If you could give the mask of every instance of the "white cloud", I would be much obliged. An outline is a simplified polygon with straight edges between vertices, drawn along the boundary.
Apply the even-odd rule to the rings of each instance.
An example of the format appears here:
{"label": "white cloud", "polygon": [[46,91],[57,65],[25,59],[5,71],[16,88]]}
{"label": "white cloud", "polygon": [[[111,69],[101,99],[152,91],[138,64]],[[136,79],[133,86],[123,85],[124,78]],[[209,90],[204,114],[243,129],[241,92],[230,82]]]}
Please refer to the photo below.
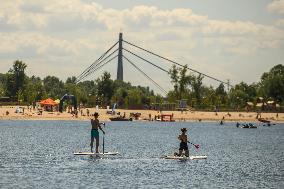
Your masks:
{"label": "white cloud", "polygon": [[46,26],[46,22],[47,16],[41,12],[28,12],[21,10],[21,6],[25,4],[25,2],[20,0],[15,0],[17,1],[7,1],[1,2],[0,9],[0,17],[3,23],[4,21],[6,25],[6,26],[10,26],[14,27],[18,29],[27,29],[29,30],[37,28],[38,29]]}
{"label": "white cloud", "polygon": [[278,26],[284,26],[284,19],[279,19],[275,21],[275,24]]}
{"label": "white cloud", "polygon": [[35,48],[36,52],[40,55],[53,55],[57,56],[66,55],[78,55],[80,51],[84,51],[86,49],[95,49],[96,46],[91,43],[85,39],[80,39],[69,41],[62,39],[55,38],[37,33],[22,33],[18,32],[16,33],[0,33],[0,42],[1,40],[0,49],[0,53],[16,53],[24,49],[31,48]]}
{"label": "white cloud", "polygon": [[[117,33],[121,30],[125,32],[125,39],[155,51],[166,57],[173,59],[189,61],[193,68],[198,66],[199,56],[210,54],[227,57],[232,55],[245,56],[256,54],[263,49],[271,50],[284,47],[284,30],[277,26],[283,26],[284,20],[279,20],[275,26],[271,25],[256,24],[252,21],[240,21],[214,20],[205,15],[197,14],[188,8],[164,10],[153,6],[137,6],[120,10],[102,7],[99,3],[84,3],[79,0],[52,0],[46,1],[42,0],[36,1],[30,0],[1,1],[0,10],[0,57],[12,58],[11,62],[19,56],[28,57],[31,62],[39,62],[47,67],[52,63],[56,65],[70,63],[70,70],[74,68],[82,70],[98,57],[113,43],[117,40]],[[266,7],[271,11],[283,13],[283,1],[274,1]],[[210,58],[202,60],[203,68],[209,68],[206,64],[211,62]],[[196,56],[194,52],[200,53]]]}
{"label": "white cloud", "polygon": [[280,14],[284,14],[284,0],[273,0],[267,7],[268,10],[272,12],[275,12]]}

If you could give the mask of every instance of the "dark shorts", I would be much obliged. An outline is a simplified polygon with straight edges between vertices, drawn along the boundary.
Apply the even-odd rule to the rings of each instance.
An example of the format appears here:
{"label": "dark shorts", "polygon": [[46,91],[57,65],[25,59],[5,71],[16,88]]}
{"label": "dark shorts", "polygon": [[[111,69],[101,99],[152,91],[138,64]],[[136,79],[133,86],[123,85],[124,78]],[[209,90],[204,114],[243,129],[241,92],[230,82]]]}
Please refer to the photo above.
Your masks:
{"label": "dark shorts", "polygon": [[91,137],[98,138],[99,136],[99,131],[95,129],[92,129],[91,132]]}
{"label": "dark shorts", "polygon": [[188,146],[186,142],[182,142],[181,141],[179,150],[188,150]]}

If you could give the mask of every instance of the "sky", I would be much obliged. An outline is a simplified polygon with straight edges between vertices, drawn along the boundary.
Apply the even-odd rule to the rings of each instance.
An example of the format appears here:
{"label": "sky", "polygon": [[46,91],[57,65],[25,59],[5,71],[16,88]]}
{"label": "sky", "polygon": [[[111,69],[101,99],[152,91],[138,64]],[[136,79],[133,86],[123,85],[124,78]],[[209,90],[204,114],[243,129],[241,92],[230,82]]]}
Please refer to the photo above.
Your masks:
{"label": "sky", "polygon": [[[233,85],[243,81],[249,84],[259,81],[262,74],[278,64],[283,64],[284,56],[284,0],[133,0],[121,0],[117,1],[109,0],[11,0],[0,0],[0,73],[6,73],[12,66],[14,60],[21,60],[27,64],[27,76],[35,75],[43,78],[48,75],[53,75],[65,81],[67,77],[77,76],[81,73],[97,59],[113,44],[118,40],[119,32],[123,32],[123,39],[142,47],[194,69],[224,81],[230,80]],[[130,59],[149,76],[166,90],[172,89],[169,76],[154,67],[135,58],[128,53],[123,54]],[[130,64],[124,61],[124,80],[129,81],[134,85],[150,86],[150,88],[160,93],[160,91],[139,72],[134,69]],[[86,79],[91,80],[100,77],[103,71],[109,71],[114,79],[116,78],[117,61],[114,60]],[[125,45],[124,47],[146,58],[160,66],[169,69],[172,65]],[[219,84],[206,78],[203,84],[216,86]]]}

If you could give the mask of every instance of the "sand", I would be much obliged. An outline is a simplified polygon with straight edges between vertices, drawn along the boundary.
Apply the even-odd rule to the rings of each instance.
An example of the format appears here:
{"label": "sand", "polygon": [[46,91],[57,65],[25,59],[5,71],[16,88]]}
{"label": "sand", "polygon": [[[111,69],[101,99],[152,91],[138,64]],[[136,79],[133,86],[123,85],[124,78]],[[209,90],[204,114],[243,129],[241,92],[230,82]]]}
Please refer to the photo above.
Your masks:
{"label": "sand", "polygon": [[[91,116],[87,116],[87,110],[82,108],[82,116],[80,110],[77,117],[69,113],[65,112],[61,113],[57,112],[51,112],[43,111],[41,116],[36,110],[30,110],[25,106],[24,113],[15,113],[16,107],[14,106],[2,106],[0,109],[0,120],[75,120],[88,121],[92,118],[91,114],[98,111],[100,121],[110,121],[109,118],[112,117],[116,117],[119,115],[115,115],[107,114],[107,109],[101,109],[97,110],[94,108],[88,108]],[[163,111],[162,110],[162,114],[173,114],[173,119],[176,121],[221,121],[224,116],[224,121],[230,121],[249,122],[257,121],[256,117],[258,113],[254,112],[218,112],[217,114],[214,112],[192,111],[183,111],[185,112],[177,111]],[[121,117],[125,114],[126,118],[129,118],[130,113],[142,113],[138,120],[145,121],[149,120],[149,114],[151,114],[151,119],[154,119],[154,117],[160,115],[161,113],[155,110],[133,110],[117,109],[116,113],[120,112]],[[265,119],[269,120],[273,122],[284,122],[284,113],[278,113],[278,119],[276,113],[261,113],[261,117]],[[9,112],[8,116],[5,112]]]}

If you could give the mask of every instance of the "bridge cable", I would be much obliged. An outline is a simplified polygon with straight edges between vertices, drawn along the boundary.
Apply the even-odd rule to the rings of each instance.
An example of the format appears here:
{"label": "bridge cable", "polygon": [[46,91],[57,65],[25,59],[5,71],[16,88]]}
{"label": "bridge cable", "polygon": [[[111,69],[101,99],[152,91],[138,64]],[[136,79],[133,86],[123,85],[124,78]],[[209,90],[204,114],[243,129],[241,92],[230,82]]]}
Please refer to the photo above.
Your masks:
{"label": "bridge cable", "polygon": [[107,59],[111,56],[116,52],[118,51],[118,48],[115,50],[110,54],[102,60],[96,64],[96,66],[91,68],[92,69],[87,70],[89,71],[85,73],[78,81],[80,81],[89,75],[93,73],[92,70],[96,69],[97,66],[98,66]]}
{"label": "bridge cable", "polygon": [[[160,58],[175,64],[180,66],[183,67],[183,65],[178,63],[174,61],[159,55],[155,53],[150,51],[138,46],[131,43],[127,41],[123,40],[125,42],[130,45],[135,47],[139,49],[147,52]],[[187,69],[188,69],[194,72],[198,73],[207,77],[214,80],[219,82],[222,83],[226,84],[232,87],[232,85],[231,85],[227,82],[225,82],[216,78],[200,72],[194,69],[188,67]]]}
{"label": "bridge cable", "polygon": [[118,42],[117,42],[113,45],[102,55],[93,63],[87,68],[82,72],[84,73],[82,73],[77,77],[82,77],[83,74],[86,74],[87,71],[88,73],[90,69],[94,67],[96,63],[104,57],[112,48],[118,44]]}
{"label": "bridge cable", "polygon": [[116,55],[109,60],[98,67],[97,67],[90,72],[91,73],[86,76],[87,77],[95,72],[110,62],[114,59],[118,57],[118,55]]}
{"label": "bridge cable", "polygon": [[144,72],[131,61],[126,57],[123,55],[123,58],[127,60],[127,61],[139,71],[153,83],[155,83],[153,84],[157,86],[155,87],[157,87],[165,94],[167,94],[166,90],[165,90],[157,83],[152,79]]}
{"label": "bridge cable", "polygon": [[169,71],[166,70],[161,67],[156,65],[153,63],[149,61],[134,53],[124,48],[122,49],[126,51],[129,53],[130,53],[135,56],[150,64],[156,67],[165,72],[169,74]]}
{"label": "bridge cable", "polygon": [[[118,43],[118,41],[113,45],[104,53],[94,62],[81,73],[76,79],[76,81],[78,77],[78,80],[82,80],[81,77],[87,73],[91,69],[95,66],[96,66],[95,64],[99,61],[107,54],[108,54],[109,51],[115,47]],[[78,83],[77,81],[76,83]]]}
{"label": "bridge cable", "polygon": [[98,66],[107,59],[111,56],[116,52],[118,51],[118,48],[115,50],[106,57],[100,61],[98,62],[96,62],[98,63],[87,71],[89,72],[87,72],[81,76],[78,80],[79,83],[82,79],[83,79],[94,72],[92,71],[98,67],[96,66]]}

